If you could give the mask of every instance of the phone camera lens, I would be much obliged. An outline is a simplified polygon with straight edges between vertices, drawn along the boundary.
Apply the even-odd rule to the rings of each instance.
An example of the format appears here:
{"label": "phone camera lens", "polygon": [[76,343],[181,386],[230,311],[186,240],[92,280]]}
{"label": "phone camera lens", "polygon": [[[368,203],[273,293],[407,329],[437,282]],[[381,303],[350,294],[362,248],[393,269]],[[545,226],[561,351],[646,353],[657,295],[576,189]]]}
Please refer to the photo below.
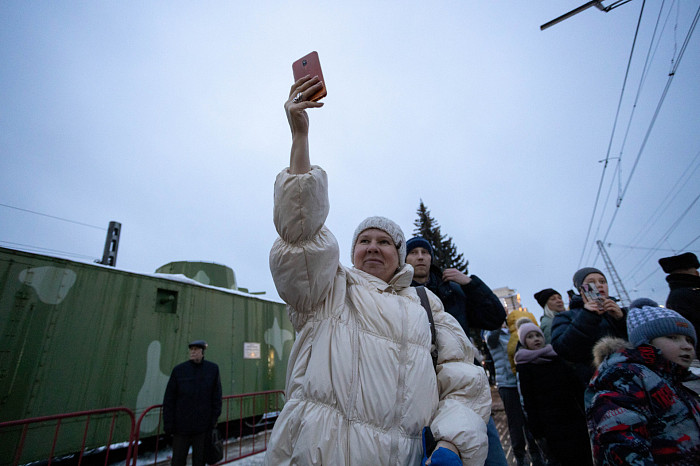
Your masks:
{"label": "phone camera lens", "polygon": [[306,66],[307,64],[307,60],[303,60],[302,63],[303,66]]}

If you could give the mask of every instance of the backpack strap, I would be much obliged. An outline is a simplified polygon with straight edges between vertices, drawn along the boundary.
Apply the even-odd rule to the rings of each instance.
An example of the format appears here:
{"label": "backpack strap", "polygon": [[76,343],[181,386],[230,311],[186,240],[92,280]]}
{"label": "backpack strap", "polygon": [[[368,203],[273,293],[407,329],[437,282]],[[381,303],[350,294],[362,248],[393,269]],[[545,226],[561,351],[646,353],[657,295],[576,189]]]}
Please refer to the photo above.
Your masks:
{"label": "backpack strap", "polygon": [[422,305],[426,311],[430,323],[431,333],[431,355],[433,362],[434,369],[437,365],[438,354],[436,338],[436,330],[432,313],[430,306],[428,297],[424,286],[417,286],[416,290],[419,297]]}

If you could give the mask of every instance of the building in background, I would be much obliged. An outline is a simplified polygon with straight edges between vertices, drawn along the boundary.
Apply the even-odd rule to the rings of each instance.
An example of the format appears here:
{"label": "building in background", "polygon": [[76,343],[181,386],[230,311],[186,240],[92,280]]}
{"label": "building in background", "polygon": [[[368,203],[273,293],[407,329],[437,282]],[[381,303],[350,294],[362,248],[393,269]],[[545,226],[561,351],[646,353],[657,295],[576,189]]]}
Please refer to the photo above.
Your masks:
{"label": "building in background", "polygon": [[505,309],[507,314],[517,310],[522,311],[527,311],[527,309],[522,306],[520,298],[520,294],[515,290],[508,287],[501,287],[492,290],[496,296],[500,299]]}

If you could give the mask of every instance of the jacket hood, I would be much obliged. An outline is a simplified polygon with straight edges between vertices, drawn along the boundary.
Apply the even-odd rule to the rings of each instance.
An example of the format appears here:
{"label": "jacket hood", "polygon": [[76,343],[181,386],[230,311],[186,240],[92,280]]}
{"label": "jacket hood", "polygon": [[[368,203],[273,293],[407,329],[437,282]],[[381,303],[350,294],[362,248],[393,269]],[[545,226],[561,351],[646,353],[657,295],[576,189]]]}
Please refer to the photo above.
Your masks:
{"label": "jacket hood", "polygon": [[593,363],[594,367],[598,366],[610,355],[624,348],[629,349],[635,348],[627,341],[616,337],[604,337],[597,342],[592,349],[593,357]]}
{"label": "jacket hood", "polygon": [[604,337],[593,347],[594,363],[600,372],[603,368],[617,365],[622,362],[642,365],[647,367],[656,372],[660,371],[667,374],[675,379],[681,380],[686,379],[691,376],[691,372],[685,368],[664,358],[659,349],[649,344],[642,344],[636,347],[625,340],[614,337]]}

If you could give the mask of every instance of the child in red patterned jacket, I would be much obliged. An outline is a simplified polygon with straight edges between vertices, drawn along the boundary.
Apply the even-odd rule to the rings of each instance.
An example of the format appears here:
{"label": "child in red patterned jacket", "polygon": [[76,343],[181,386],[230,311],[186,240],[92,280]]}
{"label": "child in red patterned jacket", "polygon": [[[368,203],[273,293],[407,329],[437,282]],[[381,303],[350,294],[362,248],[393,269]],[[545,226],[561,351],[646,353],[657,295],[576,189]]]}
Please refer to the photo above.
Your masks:
{"label": "child in red patterned jacket", "polygon": [[687,370],[695,356],[696,333],[692,324],[675,311],[654,306],[640,305],[629,310],[627,321],[630,343],[614,338],[604,338],[594,348],[595,363],[600,365],[590,382],[585,395],[587,420],[596,464],[615,465],[700,464],[700,401],[697,393],[684,384],[698,378]]}

